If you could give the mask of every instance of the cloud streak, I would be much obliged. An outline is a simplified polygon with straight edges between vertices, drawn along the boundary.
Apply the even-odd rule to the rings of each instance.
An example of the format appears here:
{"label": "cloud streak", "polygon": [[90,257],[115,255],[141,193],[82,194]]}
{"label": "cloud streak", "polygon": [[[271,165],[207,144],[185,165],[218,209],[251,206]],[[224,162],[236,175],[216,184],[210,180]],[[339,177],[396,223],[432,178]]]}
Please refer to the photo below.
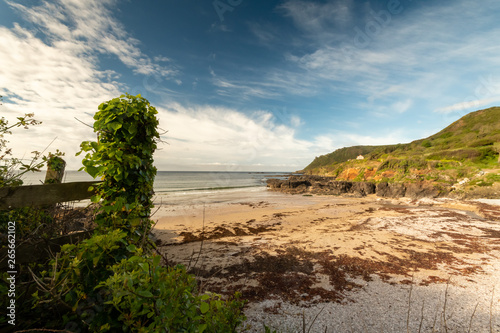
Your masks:
{"label": "cloud streak", "polygon": [[[41,6],[30,7],[11,1],[6,1],[9,5],[19,11],[27,21],[31,22],[40,28],[48,38],[50,43],[58,47],[72,47],[76,46],[82,55],[95,57],[97,53],[116,55],[120,61],[138,74],[149,75],[160,75],[164,77],[172,77],[178,74],[178,70],[171,66],[167,67],[160,64],[142,53],[139,47],[140,42],[129,35],[121,24],[113,16],[108,7],[116,4],[116,0],[106,0],[102,1],[92,0],[79,1],[69,0],[58,0],[53,3],[45,2]],[[161,57],[162,62],[171,61],[165,57]]]}
{"label": "cloud streak", "polygon": [[59,149],[66,152],[69,169],[76,169],[81,166],[79,160],[74,157],[81,141],[94,139],[95,135],[91,129],[78,122],[75,118],[91,125],[93,121],[92,117],[100,103],[118,96],[128,88],[120,80],[120,74],[110,69],[101,69],[98,55],[105,54],[114,55],[135,73],[145,75],[154,74],[174,80],[178,72],[171,64],[170,59],[161,56],[152,60],[139,49],[139,42],[128,35],[123,26],[114,19],[108,7],[115,4],[114,0],[96,1],[91,0],[83,1],[60,0],[53,2],[43,2],[40,6],[28,7],[14,1],[6,1],[9,5],[20,13],[31,25],[30,29],[23,28],[16,22],[11,29],[0,26],[0,93],[4,97],[4,105],[0,106],[2,115],[11,120],[25,113],[35,113],[35,118],[44,123],[27,131],[17,131],[10,145],[18,157],[26,157],[34,150],[42,151],[57,137],[53,145],[49,150]]}
{"label": "cloud streak", "polygon": [[[290,0],[278,7],[280,13],[291,20],[298,30],[306,36],[283,51],[286,66],[268,68],[251,87],[236,84],[224,87],[223,94],[229,96],[238,90],[247,90],[249,96],[262,97],[262,91],[272,91],[272,97],[279,99],[291,95],[310,97],[328,94],[357,95],[358,103],[350,105],[353,109],[378,108],[382,106],[392,114],[403,113],[419,106],[428,110],[446,110],[443,101],[453,100],[463,106],[464,98],[473,107],[488,102],[494,102],[493,96],[477,96],[475,82],[488,73],[488,69],[500,67],[500,29],[496,23],[497,17],[491,9],[497,4],[490,0],[480,6],[464,1],[443,4],[439,3],[421,5],[401,1],[391,15],[389,6],[381,10],[386,14],[366,8],[366,13],[356,20],[352,16],[354,2],[343,1],[320,3]],[[223,82],[235,83],[228,76]],[[458,88],[457,82],[467,82]],[[473,99],[482,103],[471,103]]]}

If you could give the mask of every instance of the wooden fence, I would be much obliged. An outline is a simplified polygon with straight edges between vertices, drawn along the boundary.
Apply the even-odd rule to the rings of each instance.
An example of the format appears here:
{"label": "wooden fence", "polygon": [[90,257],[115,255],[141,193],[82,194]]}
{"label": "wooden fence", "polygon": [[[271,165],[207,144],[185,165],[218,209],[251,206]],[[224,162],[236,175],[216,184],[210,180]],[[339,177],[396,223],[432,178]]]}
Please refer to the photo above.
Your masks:
{"label": "wooden fence", "polygon": [[[99,183],[99,181],[91,181],[89,182],[76,182],[55,184],[32,185],[13,187],[8,187],[0,188],[0,210],[12,209],[24,207],[34,207],[48,205],[53,205],[58,203],[88,199],[94,194],[94,191],[89,191],[89,187]],[[39,241],[31,244],[25,243],[19,244],[16,249],[16,264],[23,264],[35,262],[41,259],[47,258],[50,254],[58,252],[63,244],[76,243],[91,236],[93,231],[82,231],[58,237],[52,239]],[[4,270],[7,266],[7,249],[3,248],[0,252],[0,269]]]}
{"label": "wooden fence", "polygon": [[93,195],[93,191],[88,190],[90,186],[99,183],[99,181],[92,181],[88,182],[75,182],[56,184],[30,185],[25,186],[9,187],[0,188],[0,210],[24,207],[30,207],[56,204],[56,203],[80,200],[88,199]]}

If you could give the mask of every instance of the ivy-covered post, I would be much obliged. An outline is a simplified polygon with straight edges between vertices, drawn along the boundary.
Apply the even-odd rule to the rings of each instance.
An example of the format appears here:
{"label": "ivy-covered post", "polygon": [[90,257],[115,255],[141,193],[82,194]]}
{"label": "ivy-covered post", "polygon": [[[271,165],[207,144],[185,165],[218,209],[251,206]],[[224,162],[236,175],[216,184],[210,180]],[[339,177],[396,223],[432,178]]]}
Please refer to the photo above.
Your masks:
{"label": "ivy-covered post", "polygon": [[57,183],[61,183],[64,175],[66,163],[61,156],[64,156],[64,153],[60,153],[58,149],[55,154],[51,153],[48,154],[48,157],[43,157],[43,159],[46,163],[47,169],[46,175],[44,183],[47,184]]}
{"label": "ivy-covered post", "polygon": [[95,202],[101,202],[101,209],[95,220],[103,232],[111,228],[122,229],[128,232],[130,241],[137,244],[149,231],[152,224],[149,218],[152,206],[153,184],[156,173],[156,169],[153,164],[153,155],[159,139],[157,114],[157,110],[145,99],[141,95],[133,96],[126,94],[119,97],[103,103],[98,107],[99,111],[95,115],[94,130],[97,134],[97,142],[82,142],[80,152],[87,152],[82,162],[85,170],[93,177],[101,177],[103,182],[96,186],[96,195],[91,199]]}

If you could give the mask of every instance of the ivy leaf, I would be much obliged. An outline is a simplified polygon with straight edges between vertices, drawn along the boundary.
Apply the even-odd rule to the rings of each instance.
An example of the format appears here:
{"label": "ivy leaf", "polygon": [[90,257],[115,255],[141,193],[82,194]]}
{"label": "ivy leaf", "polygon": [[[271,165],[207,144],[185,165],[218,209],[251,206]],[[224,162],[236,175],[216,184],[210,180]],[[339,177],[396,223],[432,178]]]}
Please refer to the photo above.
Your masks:
{"label": "ivy leaf", "polygon": [[91,177],[96,178],[96,177],[98,174],[100,170],[99,169],[99,168],[91,166],[87,166],[86,169],[87,172]]}
{"label": "ivy leaf", "polygon": [[202,314],[204,314],[208,312],[210,307],[208,303],[202,302],[200,305],[200,310]]}
{"label": "ivy leaf", "polygon": [[133,137],[137,132],[137,128],[135,124],[130,124],[130,126],[128,127],[128,131]]}
{"label": "ivy leaf", "polygon": [[108,129],[112,129],[115,132],[122,127],[122,124],[118,122],[113,122],[108,124]]}
{"label": "ivy leaf", "polygon": [[137,294],[143,297],[145,297],[149,298],[153,297],[153,295],[150,291],[144,290],[146,291],[137,291]]}

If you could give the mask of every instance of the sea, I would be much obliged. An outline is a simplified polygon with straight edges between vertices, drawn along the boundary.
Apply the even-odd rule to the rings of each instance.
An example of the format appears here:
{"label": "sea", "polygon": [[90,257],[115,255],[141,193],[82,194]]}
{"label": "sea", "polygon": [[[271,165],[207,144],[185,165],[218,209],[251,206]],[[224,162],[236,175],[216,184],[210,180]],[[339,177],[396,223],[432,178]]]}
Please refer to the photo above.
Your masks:
{"label": "sea", "polygon": [[[270,178],[275,178],[282,179],[287,177],[292,174],[289,172],[225,172],[221,171],[217,172],[187,171],[158,171],[155,178],[154,187],[155,195],[154,199],[155,203],[159,203],[173,205],[199,203],[213,203],[229,201],[238,198],[251,197],[259,194],[266,190],[266,181]],[[66,171],[62,182],[75,182],[90,181],[94,180],[91,176],[82,171]],[[23,179],[24,185],[42,184],[45,177],[45,172],[26,174]]]}

